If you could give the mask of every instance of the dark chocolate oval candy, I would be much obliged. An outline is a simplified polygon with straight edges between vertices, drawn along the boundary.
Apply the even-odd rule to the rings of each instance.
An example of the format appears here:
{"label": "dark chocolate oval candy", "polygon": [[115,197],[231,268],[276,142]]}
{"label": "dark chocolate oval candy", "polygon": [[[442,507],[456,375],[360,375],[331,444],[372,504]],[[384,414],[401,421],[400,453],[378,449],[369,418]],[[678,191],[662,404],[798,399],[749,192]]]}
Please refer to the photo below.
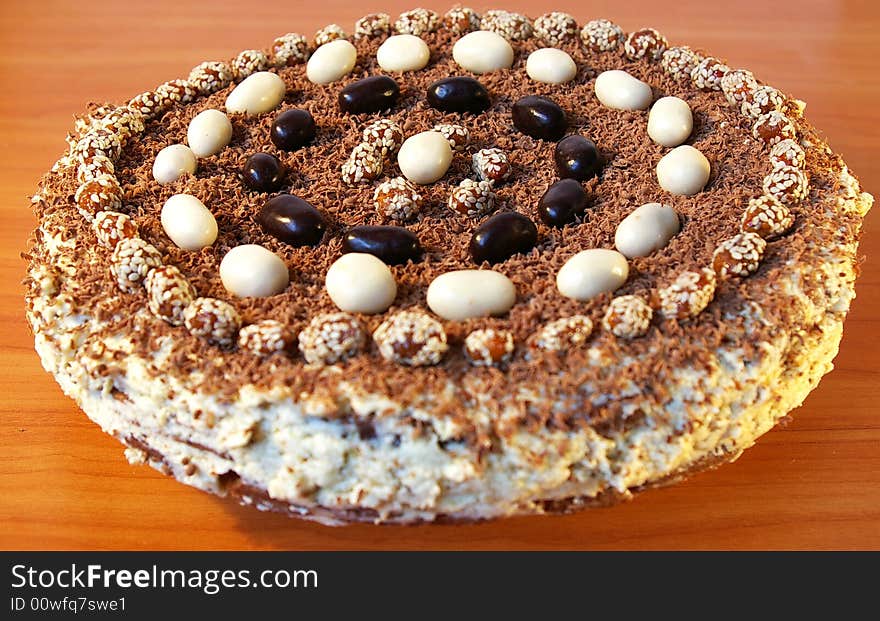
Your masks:
{"label": "dark chocolate oval candy", "polygon": [[395,80],[388,76],[380,75],[361,79],[343,88],[338,95],[338,100],[340,108],[343,112],[351,114],[372,113],[390,109],[396,102],[400,93],[399,87]]}
{"label": "dark chocolate oval candy", "polygon": [[294,247],[315,245],[320,242],[326,228],[324,220],[320,213],[311,205],[299,197],[288,194],[281,194],[269,200],[264,206],[258,215],[257,220],[264,232]]}
{"label": "dark chocolate oval candy", "polygon": [[535,138],[554,141],[562,137],[567,129],[567,121],[565,113],[560,106],[550,99],[536,96],[526,96],[517,101],[512,108],[512,116],[515,127],[521,132]]}
{"label": "dark chocolate oval candy", "polygon": [[602,167],[601,157],[595,143],[581,135],[570,135],[558,142],[554,151],[554,159],[557,172],[560,178],[569,178],[581,181],[585,181],[598,175]]}
{"label": "dark chocolate oval candy", "polygon": [[447,112],[464,112],[479,113],[488,109],[491,104],[489,93],[483,84],[474,78],[462,76],[441,79],[431,84],[427,90],[427,99],[429,104],[436,109]]}
{"label": "dark chocolate oval candy", "polygon": [[268,153],[258,152],[248,158],[242,171],[242,180],[247,187],[253,190],[261,192],[272,192],[280,189],[284,181],[285,173],[285,168],[278,158]]}
{"label": "dark chocolate oval candy", "polygon": [[343,252],[348,253],[354,252],[374,255],[389,265],[401,264],[409,260],[417,261],[423,252],[418,237],[406,228],[394,226],[363,226],[353,227],[345,233],[342,244]]}
{"label": "dark chocolate oval candy", "polygon": [[504,212],[492,216],[477,228],[471,240],[469,249],[471,255],[477,264],[487,261],[492,264],[500,262],[515,254],[528,252],[536,245],[538,233],[535,225],[528,217],[516,212]]}
{"label": "dark chocolate oval candy", "polygon": [[551,185],[541,198],[538,207],[539,216],[544,223],[550,226],[559,227],[575,221],[576,216],[582,215],[587,207],[588,199],[586,192],[580,183],[574,179],[563,179]]}
{"label": "dark chocolate oval candy", "polygon": [[280,149],[287,151],[293,151],[309,143],[315,137],[316,127],[314,119],[308,111],[301,109],[291,109],[282,113],[274,120],[270,132],[270,138],[274,145]]}

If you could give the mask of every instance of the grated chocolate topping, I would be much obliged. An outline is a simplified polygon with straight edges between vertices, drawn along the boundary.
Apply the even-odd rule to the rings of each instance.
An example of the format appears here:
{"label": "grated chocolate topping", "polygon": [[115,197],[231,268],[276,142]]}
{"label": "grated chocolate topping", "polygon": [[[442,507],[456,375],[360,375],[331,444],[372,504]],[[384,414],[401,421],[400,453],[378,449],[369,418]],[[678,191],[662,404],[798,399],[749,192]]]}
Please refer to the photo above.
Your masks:
{"label": "grated chocolate topping", "polygon": [[[383,37],[357,39],[358,61],[354,71],[339,82],[321,86],[307,81],[303,64],[277,70],[289,88],[280,108],[255,117],[230,114],[234,132],[229,146],[217,155],[199,160],[197,172],[164,186],[154,182],[151,171],[155,154],[170,144],[185,143],[188,121],[207,108],[222,109],[232,86],[187,105],[177,104],[128,141],[114,167],[126,199],[122,211],[133,218],[143,238],[186,275],[200,296],[228,300],[246,324],[275,319],[296,335],[317,314],[337,311],[324,289],[324,274],[341,254],[342,232],[351,225],[392,224],[372,205],[375,186],[401,173],[393,156],[376,182],[348,186],[341,180],[341,168],[367,124],[379,118],[394,119],[408,136],[443,123],[465,126],[470,134],[470,146],[455,155],[449,172],[437,183],[419,188],[425,202],[417,219],[404,225],[418,235],[425,252],[422,261],[391,267],[398,284],[398,297],[385,314],[357,316],[370,334],[391,314],[410,307],[425,310],[428,283],[446,271],[475,268],[467,250],[472,232],[483,221],[453,212],[447,206],[448,195],[464,178],[472,178],[471,153],[494,146],[505,151],[513,167],[509,180],[498,185],[495,212],[514,210],[529,216],[539,228],[537,247],[494,266],[517,285],[517,303],[505,317],[442,322],[451,348],[439,366],[405,367],[383,359],[373,342],[360,354],[339,363],[340,374],[309,365],[292,349],[261,358],[246,351],[226,351],[190,335],[186,330],[136,313],[147,304],[145,295],[119,292],[109,272],[111,251],[92,242],[95,234],[74,208],[75,167],[45,176],[36,212],[41,222],[87,242],[67,251],[79,269],[76,281],[64,285],[77,304],[105,323],[104,334],[137,334],[135,355],[151,358],[160,337],[174,337],[172,357],[152,371],[184,378],[193,390],[233,399],[242,386],[278,387],[333,397],[336,385],[343,380],[365,391],[388,395],[406,408],[426,407],[435,418],[451,418],[467,429],[477,429],[466,413],[478,401],[494,409],[493,428],[464,435],[505,434],[500,414],[504,407],[518,409],[517,424],[571,428],[589,424],[600,429],[625,425],[621,406],[634,383],[643,397],[665,403],[664,385],[677,368],[713,366],[713,350],[735,342],[749,361],[760,356],[757,346],[782,331],[802,329],[805,311],[771,286],[783,273],[821,260],[815,248],[855,240],[859,217],[838,214],[833,204],[841,164],[806,121],[795,119],[801,137],[816,146],[805,153],[811,193],[794,211],[795,225],[787,235],[769,241],[759,270],[749,278],[721,280],[713,302],[693,320],[681,323],[656,317],[644,338],[620,339],[596,329],[587,346],[555,352],[531,350],[528,341],[545,323],[573,315],[587,315],[597,327],[613,294],[603,294],[585,303],[567,299],[556,291],[555,274],[570,256],[587,248],[613,248],[616,225],[637,206],[651,201],[671,204],[681,216],[682,229],[663,250],[630,261],[630,278],[614,295],[637,294],[649,299],[652,290],[670,283],[682,272],[710,265],[718,243],[737,234],[745,203],[762,193],[762,179],[772,170],[766,147],[751,137],[751,123],[718,92],[698,91],[689,80],[674,80],[648,59],[630,61],[619,52],[592,52],[576,41],[559,44],[580,67],[575,82],[563,85],[536,84],[525,75],[525,58],[541,44],[534,40],[511,42],[517,55],[512,68],[477,77],[490,91],[493,106],[482,114],[443,113],[427,106],[426,87],[440,78],[469,74],[451,61],[452,35],[444,31],[421,35],[432,51],[430,64],[422,71],[394,75],[402,96],[389,114],[347,115],[338,111],[337,92],[355,80],[381,73],[374,56]],[[647,111],[629,112],[602,107],[592,91],[596,74],[620,68],[652,85],[656,97],[674,95],[687,101],[694,112],[694,130],[688,142],[710,159],[712,173],[704,191],[691,197],[669,195],[658,186],[654,167],[666,151],[647,137]],[[582,133],[596,143],[606,163],[600,178],[584,183],[592,203],[582,220],[561,229],[547,228],[537,216],[537,200],[556,179],[552,155],[555,144],[524,136],[513,127],[509,108],[527,94],[552,98],[567,112],[571,133]],[[238,173],[247,158],[259,150],[277,156],[290,171],[284,190],[303,198],[324,213],[328,226],[323,242],[314,247],[293,248],[262,232],[255,217],[271,195],[245,190]],[[283,293],[267,298],[235,299],[222,287],[219,263],[229,249],[244,243],[259,243],[279,255],[291,269],[291,284]],[[212,211],[220,228],[216,244],[196,252],[181,251],[164,233],[159,218],[162,204],[176,193],[194,194]],[[475,329],[509,330],[517,348],[504,368],[471,366],[461,349],[466,335]],[[302,107],[314,116],[319,130],[313,143],[293,153],[278,150],[269,139],[270,124],[279,113]],[[741,312],[753,303],[762,309],[765,323],[748,322]],[[593,364],[588,347],[599,349],[615,365]],[[803,287],[809,296],[822,296],[820,282],[806,278]],[[346,416],[346,404],[339,402],[336,415]],[[44,261],[37,246],[31,260]]]}

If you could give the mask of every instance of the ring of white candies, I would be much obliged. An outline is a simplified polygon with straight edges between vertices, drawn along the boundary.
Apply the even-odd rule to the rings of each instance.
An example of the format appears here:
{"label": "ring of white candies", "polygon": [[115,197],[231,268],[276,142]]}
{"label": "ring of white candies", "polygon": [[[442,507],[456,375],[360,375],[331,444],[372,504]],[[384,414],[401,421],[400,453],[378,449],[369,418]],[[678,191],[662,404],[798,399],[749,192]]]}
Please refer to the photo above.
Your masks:
{"label": "ring of white candies", "polygon": [[[275,41],[271,59],[259,51],[245,50],[232,63],[206,62],[193,69],[188,80],[171,81],[88,124],[78,155],[81,187],[102,176],[115,182],[113,164],[122,144],[130,135],[145,131],[140,118],[150,120],[176,102],[184,103],[226,87],[233,78],[240,80],[224,104],[229,113],[252,115],[272,110],[282,102],[286,87],[278,75],[264,69],[307,61],[306,76],[316,84],[330,84],[351,73],[358,55],[343,33],[307,55],[304,36],[290,34]],[[93,220],[99,238],[114,248],[114,272],[125,279],[125,291],[147,282],[151,294],[167,303],[148,306],[159,316],[219,346],[233,346],[241,323],[233,308],[220,300],[198,297],[176,268],[162,266],[159,252],[138,237],[137,228],[125,214],[102,210]],[[657,175],[661,187],[673,194],[691,195],[704,189],[711,167],[702,153],[684,143],[693,131],[693,115],[687,103],[672,96],[653,101],[652,87],[623,71],[611,70],[598,75],[594,87],[597,98],[608,107],[623,110],[648,110],[648,136],[659,145],[674,148],[658,162]],[[701,73],[707,63],[687,48],[666,48],[646,51],[642,56],[658,62],[673,77],[687,76],[700,88],[718,83],[728,101],[755,122],[754,136],[772,148],[770,158],[774,171],[795,168],[805,180],[803,150],[796,140],[796,128],[783,112],[787,102],[776,89],[759,85],[749,73],[715,62],[711,75]],[[785,233],[794,222],[788,206],[768,194],[750,201],[738,236],[720,243],[713,259],[713,269],[683,273],[669,286],[658,291],[660,315],[686,321],[699,313],[712,298],[717,277],[745,276],[756,271],[765,247],[764,238]],[[628,276],[627,259],[661,250],[679,232],[680,222],[672,207],[651,202],[636,209],[620,222],[615,237],[616,250],[592,249],[573,255],[556,276],[560,294],[584,300],[620,288]],[[507,313],[516,301],[516,288],[503,274],[490,270],[466,270],[440,275],[428,289],[428,307],[449,321]],[[339,308],[368,313],[384,312],[396,297],[396,284],[388,267],[371,255],[348,254],[328,269],[328,292]],[[152,172],[157,183],[167,184],[196,171],[198,159],[218,154],[232,139],[232,123],[221,110],[207,110],[194,117],[187,129],[187,145],[170,145],[156,155]],[[221,263],[221,281],[234,296],[273,295],[286,289],[290,275],[281,259],[261,246],[247,245],[231,249]],[[218,227],[209,209],[196,197],[179,193],[163,204],[161,224],[172,241],[183,249],[196,250],[214,242]],[[465,32],[453,47],[453,59],[463,68],[478,74],[511,67],[515,53],[507,40],[492,31]],[[431,183],[446,173],[450,156],[437,138],[420,135],[405,149],[401,168],[414,183]],[[601,324],[617,338],[634,338],[647,332],[653,307],[636,295],[614,297]],[[431,52],[415,30],[388,37],[376,61],[387,71],[416,71],[426,66]],[[555,48],[543,48],[529,55],[525,72],[535,81],[559,85],[573,79],[578,69],[568,54]],[[489,343],[500,342],[498,360],[507,361],[514,347],[509,333],[488,330],[470,334],[468,356],[475,365],[498,361],[484,352]],[[262,322],[250,326],[241,346],[263,354],[284,350],[282,324]],[[582,344],[593,330],[589,318],[570,317],[551,322],[554,344]],[[624,34],[607,29],[590,33],[590,47],[596,51],[616,52]],[[352,273],[367,273],[370,286],[358,288]],[[445,350],[445,345],[427,358],[434,364]],[[484,347],[478,361],[473,358],[474,342]],[[674,307],[663,306],[663,300],[686,300]],[[461,302],[467,292],[476,293],[473,301]],[[607,32],[614,41],[593,40]],[[791,202],[799,200],[807,190],[800,189]],[[794,102],[795,113],[803,109],[801,102]]]}

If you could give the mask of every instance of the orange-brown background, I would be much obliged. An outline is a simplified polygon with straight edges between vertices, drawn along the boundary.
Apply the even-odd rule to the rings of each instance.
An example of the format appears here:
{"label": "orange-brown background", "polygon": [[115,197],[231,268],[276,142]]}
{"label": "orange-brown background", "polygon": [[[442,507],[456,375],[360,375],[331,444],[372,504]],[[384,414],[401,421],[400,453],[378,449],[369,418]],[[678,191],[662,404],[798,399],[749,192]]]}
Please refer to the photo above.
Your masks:
{"label": "orange-brown background", "polygon": [[[201,60],[228,58],[241,49],[266,46],[275,35],[290,31],[311,34],[326,23],[337,22],[349,30],[362,14],[382,10],[393,14],[420,5],[445,12],[448,4],[416,0],[291,2],[262,0],[203,2],[185,0],[0,2],[0,361],[0,548],[159,549],[586,548],[880,548],[880,323],[880,226],[875,215],[868,218],[862,250],[867,258],[835,371],[824,380],[787,427],[772,431],[735,463],[672,488],[649,492],[627,505],[565,517],[516,519],[469,526],[384,527],[364,526],[333,529],[242,508],[191,489],[148,469],[128,466],[116,441],[102,434],[41,369],[23,318],[21,252],[33,223],[27,199],[39,177],[62,151],[72,115],[92,100],[124,100],[163,81],[183,75]],[[474,9],[507,8],[535,16],[550,10],[567,10],[581,23],[596,17],[610,17],[628,31],[650,24],[674,42],[703,47],[808,102],[807,116],[845,157],[868,191],[880,192],[877,65],[880,54],[880,8],[873,2],[809,2],[750,0],[727,3],[681,0],[503,1],[497,4],[473,3]]]}

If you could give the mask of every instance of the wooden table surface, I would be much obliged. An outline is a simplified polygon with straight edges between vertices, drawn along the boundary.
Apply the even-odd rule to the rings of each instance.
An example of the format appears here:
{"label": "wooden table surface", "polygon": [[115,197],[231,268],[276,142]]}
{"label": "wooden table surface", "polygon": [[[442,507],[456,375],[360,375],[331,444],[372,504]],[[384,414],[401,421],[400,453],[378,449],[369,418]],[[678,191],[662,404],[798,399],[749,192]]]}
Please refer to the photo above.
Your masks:
{"label": "wooden table surface", "polygon": [[[291,30],[308,34],[334,20],[349,29],[363,13],[384,10],[395,15],[417,0],[379,2],[324,0],[320,3],[164,0],[2,2],[0,15],[0,331],[0,549],[501,549],[880,548],[880,322],[880,229],[876,215],[868,217],[861,249],[866,258],[835,371],[826,377],[789,424],[766,435],[736,462],[675,487],[648,492],[629,504],[565,517],[524,518],[467,526],[329,528],[245,509],[189,488],[146,468],[129,466],[118,443],[98,430],[41,368],[23,317],[21,252],[34,221],[27,201],[38,179],[61,152],[74,114],[92,100],[122,101],[167,79],[184,75],[202,59],[227,58],[243,48],[264,47],[274,36]],[[723,10],[703,1],[507,2],[505,7],[535,16],[553,9],[570,11],[581,23],[596,17],[610,17],[628,31],[650,24],[674,42],[705,48],[739,66],[750,68],[760,78],[808,102],[807,117],[828,135],[832,147],[843,155],[867,191],[880,192],[877,59],[880,55],[880,11],[869,2],[739,0]],[[421,4],[444,12],[448,5],[427,1]],[[474,3],[479,11],[494,6]]]}

